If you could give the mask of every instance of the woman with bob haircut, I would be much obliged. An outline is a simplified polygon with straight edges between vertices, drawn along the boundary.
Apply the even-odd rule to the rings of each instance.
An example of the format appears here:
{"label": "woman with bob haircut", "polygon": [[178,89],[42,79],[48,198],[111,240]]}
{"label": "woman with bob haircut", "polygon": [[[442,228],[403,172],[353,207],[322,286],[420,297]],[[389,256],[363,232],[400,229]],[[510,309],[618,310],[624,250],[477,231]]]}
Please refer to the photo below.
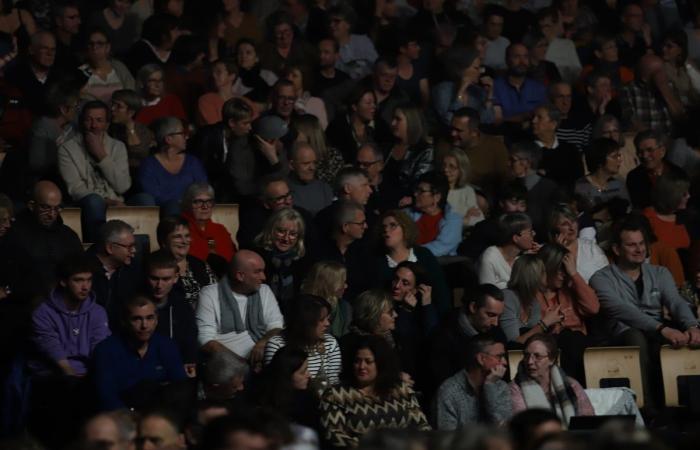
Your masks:
{"label": "woman with bob haircut", "polygon": [[357,446],[361,437],[370,430],[389,427],[397,429],[416,428],[422,430],[430,429],[413,390],[401,377],[398,359],[386,341],[376,336],[366,336],[355,344],[349,354],[350,364],[349,370],[343,373],[343,384],[327,390],[321,398],[321,423],[324,430],[324,436],[334,448],[353,448]]}
{"label": "woman with bob haircut", "polygon": [[510,385],[513,410],[514,415],[526,409],[541,408],[554,411],[561,420],[566,427],[573,416],[590,416],[595,415],[593,407],[583,388],[577,380],[568,376],[557,364],[559,350],[555,337],[545,334],[535,334],[527,339],[522,360],[518,367],[518,371]]}
{"label": "woman with bob haircut", "polygon": [[476,193],[474,189],[468,182],[468,178],[470,167],[469,159],[463,151],[453,148],[445,152],[440,159],[439,164],[441,170],[446,177],[449,184],[449,189],[446,203],[450,205],[452,212],[459,214],[463,219],[463,226],[468,227],[472,226],[484,219],[483,212],[478,208]]}
{"label": "woman with bob haircut", "polygon": [[687,225],[683,223],[683,212],[687,207],[690,196],[689,192],[690,184],[688,178],[684,175],[669,172],[662,175],[657,179],[651,194],[651,206],[644,209],[643,213],[649,220],[652,230],[660,242],[666,246],[678,250],[689,249],[691,242]]}
{"label": "woman with bob haircut", "polygon": [[344,295],[347,285],[347,270],[342,263],[335,261],[319,261],[312,266],[303,281],[301,287],[301,294],[315,295],[322,298],[331,305],[330,320],[330,334],[339,339],[348,332],[352,318],[352,308],[349,302],[344,299]]}
{"label": "woman with bob haircut", "polygon": [[427,126],[423,112],[420,107],[410,104],[396,106],[391,124],[391,130],[396,142],[391,149],[386,161],[384,171],[385,175],[391,179],[398,179],[401,188],[406,192],[410,192],[416,180],[422,175],[432,170],[434,154],[433,149],[427,142]]}
{"label": "woman with bob haircut", "polygon": [[331,335],[327,333],[330,325],[330,305],[322,298],[310,295],[301,295],[288,311],[289,320],[286,321],[286,326],[282,333],[271,338],[265,348],[264,360],[265,364],[269,364],[276,352],[284,346],[302,349],[308,354],[308,367],[313,387],[319,394],[326,388],[338,383],[341,370],[341,352],[337,340]]}
{"label": "woman with bob haircut", "polygon": [[575,194],[579,195],[586,199],[590,208],[594,208],[606,203],[614,198],[618,198],[630,201],[624,180],[618,177],[622,163],[622,152],[618,143],[611,138],[601,138],[592,141],[585,151],[585,159],[589,174],[577,180],[574,189]]}
{"label": "woman with bob haircut", "polygon": [[261,232],[254,241],[256,247],[254,250],[265,260],[265,269],[266,281],[272,290],[280,306],[282,312],[285,316],[294,297],[310,264],[304,241],[305,237],[305,223],[299,212],[292,208],[284,208],[274,212],[267,220]]}
{"label": "woman with bob haircut", "polygon": [[538,297],[545,286],[546,280],[546,275],[544,263],[536,254],[526,254],[517,259],[514,264],[512,274],[508,284],[508,288],[504,290],[504,301],[505,307],[500,320],[500,326],[509,342],[518,346],[523,344],[527,339],[536,334],[546,332],[564,320],[564,316],[559,305],[554,305],[548,309],[541,309]]}

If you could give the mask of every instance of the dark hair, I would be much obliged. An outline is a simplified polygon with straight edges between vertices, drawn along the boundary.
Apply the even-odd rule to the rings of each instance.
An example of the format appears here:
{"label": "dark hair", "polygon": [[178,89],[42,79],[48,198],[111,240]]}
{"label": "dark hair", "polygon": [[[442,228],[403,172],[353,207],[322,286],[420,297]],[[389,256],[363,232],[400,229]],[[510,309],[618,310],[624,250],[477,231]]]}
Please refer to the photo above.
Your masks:
{"label": "dark hair", "polygon": [[468,340],[465,345],[464,354],[465,356],[464,361],[465,369],[472,369],[480,367],[480,366],[477,360],[477,354],[485,352],[486,348],[499,342],[492,337],[478,334]]}
{"label": "dark hair", "polygon": [[331,311],[331,306],[326,300],[319,296],[308,294],[300,294],[292,307],[283,334],[287,345],[301,348],[317,344],[318,339],[315,334],[317,326],[325,310],[328,315]]}
{"label": "dark hair", "polygon": [[122,305],[122,317],[125,322],[127,322],[131,313],[131,308],[141,307],[145,306],[149,304],[153,305],[156,309],[155,303],[152,299],[142,294],[138,294],[126,300]]}
{"label": "dark hair", "polygon": [[181,35],[175,42],[168,62],[180,66],[185,66],[193,62],[202,54],[207,54],[205,42],[200,37],[192,35]]}
{"label": "dark hair", "polygon": [[399,269],[403,268],[407,269],[413,273],[415,279],[415,283],[416,287],[421,284],[432,285],[429,275],[425,268],[420,264],[416,262],[407,261],[403,261],[396,266],[393,272],[395,275]]}
{"label": "dark hair", "polygon": [[526,340],[524,344],[524,348],[527,348],[532,342],[539,341],[543,343],[547,349],[548,354],[549,358],[553,361],[557,360],[559,356],[559,348],[557,342],[556,337],[549,334],[543,333],[538,333],[531,336]]}
{"label": "dark hair", "polygon": [[60,81],[50,85],[47,90],[45,96],[45,106],[47,115],[54,118],[60,116],[62,107],[69,107],[72,102],[78,103],[79,99],[79,91],[73,82]]}
{"label": "dark hair", "polygon": [[648,129],[641,131],[635,135],[634,140],[634,145],[636,150],[639,151],[640,144],[644,141],[650,139],[655,140],[657,146],[665,146],[667,142],[665,135],[657,130]]}
{"label": "dark hair", "polygon": [[108,44],[111,45],[111,40],[107,33],[103,28],[98,27],[94,27],[89,29],[85,35],[85,46],[87,47],[90,37],[95,34],[99,34],[103,36]]}
{"label": "dark hair", "polygon": [[183,226],[189,229],[189,224],[186,219],[180,216],[167,216],[162,218],[158,224],[156,231],[157,239],[158,243],[160,247],[165,247],[166,242],[169,234],[175,231],[176,228]]}
{"label": "dark hair", "polygon": [[469,122],[468,127],[472,130],[478,129],[480,125],[480,116],[478,111],[472,108],[467,107],[463,107],[456,110],[453,114],[453,118],[468,118]]}
{"label": "dark hair", "polygon": [[548,277],[552,277],[556,275],[558,271],[562,266],[563,260],[566,255],[570,253],[568,249],[559,243],[554,242],[545,244],[538,252],[537,255],[543,262]]}
{"label": "dark hair", "polygon": [[58,266],[56,271],[57,275],[60,280],[67,280],[74,275],[82,273],[92,273],[97,271],[98,267],[94,259],[81,252],[81,253],[70,256],[64,259]]}
{"label": "dark hair", "polygon": [[681,51],[681,54],[678,61],[674,62],[670,62],[677,67],[682,67],[685,63],[688,57],[688,38],[686,33],[684,29],[679,28],[675,28],[667,31],[663,37],[662,42],[669,41],[680,47]]}
{"label": "dark hair", "polygon": [[[200,444],[203,449],[221,449],[228,448],[229,439],[232,434],[239,431],[243,431],[251,434],[264,436],[266,439],[270,438],[270,432],[269,425],[264,419],[263,415],[268,416],[272,414],[259,409],[243,408],[236,408],[228,415],[216,418],[212,421],[204,428]],[[288,428],[288,424],[284,421],[281,422]],[[275,424],[279,423],[279,420],[274,420]]]}
{"label": "dark hair", "polygon": [[470,304],[474,304],[476,309],[483,308],[486,304],[488,299],[492,298],[503,303],[504,299],[503,291],[494,285],[489,283],[485,283],[479,285],[471,291],[465,291],[463,302],[463,311],[467,312]]}
{"label": "dark hair", "polygon": [[164,249],[161,249],[151,253],[146,259],[145,269],[147,274],[154,270],[159,269],[173,269],[177,274],[179,270],[178,265],[176,260],[170,252]]}
{"label": "dark hair", "polygon": [[81,110],[79,118],[81,130],[88,111],[97,109],[101,109],[105,111],[107,124],[109,123],[111,118],[110,109],[107,104],[100,100],[92,100],[85,103]]}
{"label": "dark hair", "polygon": [[350,92],[346,98],[346,105],[349,112],[352,112],[352,106],[356,105],[367,93],[372,94],[376,102],[376,95],[372,87],[363,83],[361,83],[354,88]]}
{"label": "dark hair", "polygon": [[340,17],[350,25],[350,31],[353,30],[358,19],[357,14],[354,9],[350,6],[343,3],[339,3],[339,4],[329,9],[327,15],[330,17]]}
{"label": "dark hair", "polygon": [[680,203],[690,187],[690,180],[684,172],[679,171],[679,173],[669,172],[662,174],[657,180],[651,191],[651,203],[656,212],[662,214],[672,214],[676,212]]}
{"label": "dark hair", "polygon": [[501,186],[498,191],[497,198],[498,201],[502,201],[511,200],[515,199],[519,201],[522,200],[527,201],[528,193],[527,189],[521,181],[517,180],[514,180]]}
{"label": "dark hair", "polygon": [[348,354],[352,360],[345,368],[352,369],[352,373],[344,373],[343,377],[346,381],[355,386],[357,382],[354,372],[354,362],[360,350],[367,349],[371,351],[374,357],[377,371],[377,375],[374,385],[375,392],[381,397],[387,397],[401,384],[399,359],[396,352],[383,337],[368,335],[359,339]]}
{"label": "dark hair", "polygon": [[517,414],[511,418],[509,425],[509,430],[512,436],[513,442],[518,443],[518,448],[526,449],[530,449],[533,443],[534,438],[533,433],[537,427],[544,423],[553,421],[562,424],[561,420],[556,413],[548,409],[536,408],[527,409]]}
{"label": "dark hair", "polygon": [[256,399],[259,405],[286,413],[291,408],[294,396],[294,390],[292,378],[294,372],[300,369],[304,362],[308,360],[308,353],[299,348],[287,345],[276,352],[268,365],[264,366],[260,376],[260,383],[256,393]]}
{"label": "dark hair", "polygon": [[651,242],[650,236],[647,232],[651,230],[648,220],[644,216],[636,214],[630,214],[613,223],[611,230],[611,241],[613,245],[622,245],[622,240],[621,236],[623,232],[634,232],[638,231],[642,233],[647,245]]}
{"label": "dark hair", "polygon": [[293,18],[291,16],[287,11],[278,10],[270,15],[266,20],[266,30],[267,38],[269,42],[275,42],[275,28],[282,24],[286,24],[290,26],[294,35],[294,38],[296,38],[296,29]]}
{"label": "dark hair", "polygon": [[157,47],[162,45],[170,36],[170,32],[178,27],[178,19],[170,14],[164,13],[158,13],[149,17],[144,21],[142,29],[141,37]]}
{"label": "dark hair", "polygon": [[449,183],[445,174],[437,171],[430,171],[421,175],[416,182],[416,186],[422,183],[429,184],[433,193],[441,194],[441,198],[439,204],[440,208],[444,209],[447,202],[447,198],[449,190]]}
{"label": "dark hair", "polygon": [[600,138],[593,140],[586,150],[584,154],[588,170],[592,173],[604,166],[608,155],[620,150],[620,145],[612,139],[608,138]]}

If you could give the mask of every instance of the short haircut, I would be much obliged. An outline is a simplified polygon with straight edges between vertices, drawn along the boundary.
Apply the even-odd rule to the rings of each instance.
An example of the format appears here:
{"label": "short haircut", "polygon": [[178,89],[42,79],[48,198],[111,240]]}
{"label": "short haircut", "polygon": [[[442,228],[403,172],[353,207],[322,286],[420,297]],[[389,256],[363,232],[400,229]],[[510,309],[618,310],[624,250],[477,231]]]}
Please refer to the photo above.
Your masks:
{"label": "short haircut", "polygon": [[667,30],[662,39],[662,42],[669,41],[676,45],[681,49],[681,53],[678,57],[678,62],[671,62],[677,67],[681,66],[685,64],[688,57],[688,36],[683,28],[673,28]]}
{"label": "short haircut", "polygon": [[398,62],[396,56],[388,54],[379,57],[375,61],[373,69],[375,73],[379,68],[383,66],[390,69],[398,69]]}
{"label": "short haircut", "polygon": [[665,135],[659,131],[650,129],[641,131],[635,135],[634,140],[634,145],[636,150],[639,151],[641,143],[646,140],[651,139],[655,140],[656,144],[659,146],[666,146],[667,142],[667,139]]}
{"label": "short haircut", "polygon": [[442,156],[440,160],[440,168],[444,170],[444,162],[447,157],[451,157],[456,160],[459,171],[459,176],[455,186],[457,188],[463,187],[468,183],[468,179],[470,168],[470,162],[468,157],[465,152],[457,148],[449,148]]}
{"label": "short haircut", "polygon": [[542,279],[542,275],[545,271],[544,264],[535,254],[523,254],[515,260],[507,287],[516,293],[519,300],[524,307],[527,307],[536,301],[536,294],[540,291]]}
{"label": "short haircut", "polygon": [[125,322],[129,319],[132,309],[137,308],[143,307],[149,304],[153,305],[155,310],[156,308],[155,302],[150,298],[142,294],[138,294],[134,296],[125,300],[122,306],[122,317]]}
{"label": "short haircut", "polygon": [[377,222],[377,225],[375,233],[378,241],[383,231],[383,223],[386,218],[394,218],[403,232],[405,244],[408,248],[413,248],[416,244],[418,233],[417,225],[406,212],[398,209],[384,211]]}
{"label": "short haircut", "polygon": [[231,120],[238,122],[245,120],[252,119],[254,113],[250,105],[244,100],[235,96],[225,102],[222,108],[222,120],[226,123]]}
{"label": "short haircut", "polygon": [[147,18],[143,23],[141,37],[155,46],[160,46],[166,42],[166,40],[170,38],[170,32],[178,28],[178,19],[170,14],[162,13],[158,13]]}
{"label": "short haircut", "polygon": [[545,19],[550,18],[556,23],[559,19],[559,12],[557,8],[553,6],[542,8],[536,12],[536,18],[537,22]]}
{"label": "short haircut", "polygon": [[611,241],[613,245],[622,245],[622,233],[627,232],[641,232],[647,245],[651,242],[650,235],[649,236],[650,226],[648,220],[646,217],[640,214],[628,214],[613,223],[611,230]]}
{"label": "short haircut", "polygon": [[142,422],[148,418],[152,417],[156,417],[164,420],[169,423],[178,434],[184,433],[184,424],[181,415],[173,411],[168,410],[161,408],[147,410],[141,417],[140,422]]}
{"label": "short haircut", "polygon": [[189,228],[189,224],[186,219],[180,216],[168,216],[162,218],[158,224],[156,232],[158,243],[160,247],[165,247],[168,235],[174,232],[178,227],[182,227]]}
{"label": "short haircut", "polygon": [[575,212],[566,204],[563,203],[553,206],[547,218],[547,224],[548,237],[550,242],[556,242],[556,238],[559,233],[558,224],[561,219],[564,218],[576,223],[578,222],[578,218]]}
{"label": "short haircut", "polygon": [[54,18],[61,17],[64,15],[66,9],[71,8],[79,10],[79,6],[76,0],[58,0],[60,1],[55,1],[51,9],[51,13]]}
{"label": "short haircut", "polygon": [[171,269],[178,273],[179,269],[177,261],[171,253],[164,249],[159,250],[151,253],[146,259],[146,266],[145,264],[146,273],[148,274],[153,271],[159,269]]}
{"label": "short haircut", "polygon": [[524,140],[513,143],[509,149],[508,148],[510,156],[515,156],[519,158],[528,160],[530,163],[531,170],[537,170],[541,159],[542,151],[540,147],[531,140]]}
{"label": "short haircut", "polygon": [[111,43],[111,40],[107,33],[104,29],[98,27],[94,27],[89,29],[85,35],[86,43],[85,41],[86,47],[88,43],[90,38],[91,37],[96,34],[99,34],[104,38],[108,45],[112,44]]}
{"label": "short haircut", "polygon": [[406,269],[410,271],[413,275],[415,280],[415,286],[417,287],[421,284],[425,284],[431,286],[434,284],[429,274],[423,266],[417,262],[409,261],[403,261],[396,266],[393,271],[394,275],[396,274],[399,269]]}
{"label": "short haircut", "polygon": [[593,37],[591,45],[594,51],[602,51],[606,43],[612,42],[616,42],[616,36],[610,33],[605,31],[597,30]]}
{"label": "short haircut", "polygon": [[469,118],[468,126],[471,131],[479,129],[480,124],[480,116],[478,111],[472,108],[466,107],[462,107],[453,112],[453,120],[456,118]]}
{"label": "short haircut", "polygon": [[394,110],[394,114],[400,111],[406,117],[407,139],[408,144],[415,145],[425,141],[427,136],[427,126],[424,114],[422,108],[410,103],[406,103],[396,107]]}
{"label": "short haircut", "polygon": [[437,171],[429,171],[419,176],[416,185],[423,183],[430,185],[431,189],[434,194],[440,194],[441,198],[440,199],[439,206],[444,209],[447,202],[447,198],[449,191],[449,183],[445,174]]}
{"label": "short haircut", "polygon": [[116,242],[122,234],[129,233],[134,234],[134,227],[123,221],[118,219],[114,219],[106,222],[100,227],[98,237],[98,248],[104,248],[107,244]]}
{"label": "short haircut", "polygon": [[599,138],[593,140],[585,150],[584,154],[586,163],[589,171],[592,173],[604,166],[607,158],[611,154],[620,150],[620,145],[615,141],[609,138]]}
{"label": "short haircut", "polygon": [[370,289],[359,294],[354,303],[353,308],[353,323],[361,330],[368,333],[374,333],[378,327],[380,322],[380,317],[386,308],[393,308],[393,301],[385,290],[379,289]]}
{"label": "short haircut", "polygon": [[185,126],[180,118],[172,116],[164,116],[166,117],[161,117],[155,120],[151,126],[159,150],[164,148],[166,145],[166,138],[177,132],[180,129],[185,130]]}
{"label": "short haircut", "polygon": [[229,383],[233,377],[245,377],[249,372],[249,367],[245,360],[237,355],[233,352],[227,349],[222,349],[221,351],[217,351],[210,354],[206,357],[202,365],[202,373],[201,371],[202,382],[206,385],[216,384],[220,385]]}
{"label": "short haircut", "polygon": [[355,220],[355,217],[358,212],[364,212],[363,206],[353,201],[340,201],[333,215],[333,230],[338,233],[342,232],[343,226]]}
{"label": "short haircut", "polygon": [[382,151],[376,143],[372,142],[365,142],[358,147],[358,149],[357,154],[361,149],[366,148],[370,149],[375,158],[375,161],[383,161],[384,157],[384,155]]}
{"label": "short haircut", "polygon": [[340,196],[344,193],[344,189],[346,184],[352,184],[357,182],[361,178],[368,179],[367,173],[362,169],[354,167],[344,167],[337,172],[334,185],[334,189],[337,195]]}
{"label": "short haircut", "polygon": [[107,104],[100,100],[93,100],[84,104],[80,113],[80,118],[79,116],[80,123],[80,127],[83,127],[83,123],[86,117],[88,112],[93,110],[100,109],[105,111],[106,119],[108,123],[110,120],[110,109]]}
{"label": "short haircut", "polygon": [[191,184],[186,190],[182,197],[181,206],[184,211],[191,211],[192,207],[192,202],[196,196],[202,193],[206,193],[210,195],[213,200],[215,197],[215,192],[213,187],[207,182],[197,182]]}
{"label": "short haircut", "polygon": [[76,274],[87,273],[93,273],[97,271],[98,266],[94,259],[87,255],[81,252],[81,253],[69,256],[60,263],[57,268],[57,275],[60,280],[67,280]]}
{"label": "short haircut", "polygon": [[319,40],[319,44],[324,41],[331,42],[335,53],[338,53],[339,51],[339,44],[336,40],[331,37],[324,37]]}
{"label": "short haircut", "polygon": [[121,89],[113,92],[112,97],[112,101],[120,101],[126,104],[127,108],[135,113],[141,109],[143,105],[143,97],[137,92],[133,90],[129,89]]}
{"label": "short haircut", "polygon": [[264,200],[268,199],[266,192],[268,188],[271,184],[276,183],[284,182],[289,189],[289,183],[285,175],[278,173],[271,173],[273,174],[268,174],[261,177],[258,181],[260,198]]}
{"label": "short haircut", "polygon": [[139,70],[136,77],[138,84],[139,88],[143,91],[145,90],[149,79],[152,75],[159,72],[163,75],[164,71],[163,67],[160,64],[153,63],[142,66]]}
{"label": "short haircut", "polygon": [[504,296],[502,290],[490,283],[479,284],[474,290],[465,292],[463,304],[463,310],[468,311],[469,304],[474,304],[476,309],[484,308],[489,298],[492,298],[497,301],[504,302]]}
{"label": "short haircut", "polygon": [[690,186],[690,181],[684,173],[672,173],[668,172],[661,175],[657,180],[651,191],[651,203],[656,212],[662,214],[671,214],[676,212],[685,194],[688,193]]}
{"label": "short haircut", "polygon": [[486,352],[487,348],[498,343],[493,337],[476,334],[466,342],[466,347],[464,351],[465,357],[465,369],[472,369],[479,368],[480,366],[477,359],[477,355]]}
{"label": "short haircut", "polygon": [[561,80],[559,81],[551,82],[548,88],[548,97],[550,101],[553,101],[555,95],[559,86],[564,86],[568,87],[571,92],[572,88],[572,84],[565,81]]}
{"label": "short haircut", "polygon": [[521,448],[527,449],[532,448],[534,438],[533,434],[537,427],[547,422],[555,422],[561,425],[562,421],[556,413],[550,409],[536,408],[524,410],[512,417],[509,424],[509,430],[512,436],[512,440],[522,446]]}
{"label": "short haircut", "polygon": [[546,111],[550,120],[552,120],[558,124],[560,124],[563,116],[560,110],[554,105],[550,103],[546,103],[537,107],[536,109],[542,109]]}
{"label": "short haircut", "polygon": [[80,95],[78,90],[73,82],[65,81],[61,81],[50,84],[46,92],[45,99],[45,107],[48,116],[55,118],[61,116],[61,108],[70,107],[78,104]]}
{"label": "short haircut", "polygon": [[507,213],[502,215],[498,218],[499,236],[500,234],[499,245],[505,245],[511,243],[513,236],[518,234],[527,229],[532,227],[532,222],[530,218],[527,214],[517,212],[515,213]]}
{"label": "short haircut", "polygon": [[299,212],[292,208],[283,208],[273,212],[271,216],[266,221],[261,232],[255,238],[255,244],[269,251],[273,249],[274,236],[277,228],[281,222],[286,221],[292,222],[296,224],[298,234],[297,241],[294,247],[298,257],[303,257],[305,253],[305,246],[304,242],[305,234],[305,223],[303,218]]}
{"label": "short haircut", "polygon": [[202,55],[207,53],[206,43],[201,36],[191,35],[182,35],[177,38],[172,49],[170,58],[168,60],[168,64],[172,64],[178,66],[188,66],[194,62]]}
{"label": "short haircut", "polygon": [[319,159],[318,155],[314,147],[310,143],[304,142],[295,142],[289,150],[288,157],[289,161],[294,161],[298,156],[299,152],[303,149],[310,149],[317,158],[317,160]]}
{"label": "short haircut", "polygon": [[352,30],[357,22],[358,16],[354,9],[345,3],[341,3],[333,7],[328,10],[328,17],[338,17],[347,22]]}
{"label": "short haircut", "polygon": [[544,333],[538,333],[531,336],[525,341],[524,345],[525,349],[530,343],[538,341],[543,343],[547,349],[548,354],[551,360],[556,361],[559,356],[559,349],[556,338],[552,335]]}
{"label": "short haircut", "polygon": [[590,88],[594,88],[597,84],[599,80],[604,78],[611,81],[611,77],[609,73],[602,70],[593,70],[586,78],[586,86]]}

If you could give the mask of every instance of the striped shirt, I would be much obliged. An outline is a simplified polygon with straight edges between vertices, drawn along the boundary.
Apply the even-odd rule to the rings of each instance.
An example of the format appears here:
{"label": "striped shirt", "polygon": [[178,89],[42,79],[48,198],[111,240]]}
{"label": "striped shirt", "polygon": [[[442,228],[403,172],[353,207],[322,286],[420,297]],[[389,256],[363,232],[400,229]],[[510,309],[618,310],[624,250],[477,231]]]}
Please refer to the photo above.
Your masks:
{"label": "striped shirt", "polygon": [[[312,379],[316,378],[321,371],[322,366],[329,385],[336,385],[339,381],[339,375],[342,367],[341,352],[337,341],[331,334],[325,334],[323,343],[325,351],[322,355],[315,349],[312,351],[305,349],[309,355],[308,360],[308,369]],[[269,340],[265,348],[264,359],[265,365],[269,364],[276,352],[286,345],[285,338],[281,335],[276,335]]]}

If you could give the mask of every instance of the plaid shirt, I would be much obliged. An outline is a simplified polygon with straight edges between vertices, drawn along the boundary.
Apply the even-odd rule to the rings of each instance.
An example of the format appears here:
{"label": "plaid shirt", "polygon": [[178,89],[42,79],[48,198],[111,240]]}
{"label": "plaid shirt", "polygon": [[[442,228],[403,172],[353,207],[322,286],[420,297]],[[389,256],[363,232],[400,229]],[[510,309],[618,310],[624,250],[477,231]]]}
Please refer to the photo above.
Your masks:
{"label": "plaid shirt", "polygon": [[643,125],[644,128],[656,130],[665,134],[670,134],[672,127],[671,117],[663,99],[659,97],[653,89],[640,82],[634,82],[622,87],[620,94],[620,99],[623,115],[623,120],[628,126],[631,122],[636,121]]}

